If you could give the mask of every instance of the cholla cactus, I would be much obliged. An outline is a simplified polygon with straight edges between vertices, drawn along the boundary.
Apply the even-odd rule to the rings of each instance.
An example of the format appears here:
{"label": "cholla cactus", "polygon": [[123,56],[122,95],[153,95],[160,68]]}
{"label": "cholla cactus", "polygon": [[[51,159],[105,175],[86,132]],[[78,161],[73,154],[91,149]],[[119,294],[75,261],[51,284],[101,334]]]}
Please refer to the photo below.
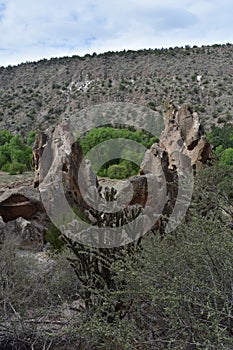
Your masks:
{"label": "cholla cactus", "polygon": [[[112,291],[116,289],[116,285],[112,271],[112,264],[119,260],[123,260],[131,254],[135,254],[140,248],[141,237],[128,245],[111,248],[98,248],[85,245],[75,241],[63,234],[61,237],[67,246],[71,249],[75,256],[69,259],[80,282],[80,294],[84,300],[87,308],[102,304],[104,300],[102,292],[107,290]],[[89,217],[91,217],[94,226],[107,228],[124,226],[126,224],[133,221],[142,212],[143,208],[139,205],[131,206],[114,213],[108,213],[94,209],[89,209]],[[115,201],[117,192],[116,189],[107,187],[101,192],[101,196],[108,202]],[[133,236],[134,232],[131,231],[139,228],[132,228],[127,230],[128,235]]]}

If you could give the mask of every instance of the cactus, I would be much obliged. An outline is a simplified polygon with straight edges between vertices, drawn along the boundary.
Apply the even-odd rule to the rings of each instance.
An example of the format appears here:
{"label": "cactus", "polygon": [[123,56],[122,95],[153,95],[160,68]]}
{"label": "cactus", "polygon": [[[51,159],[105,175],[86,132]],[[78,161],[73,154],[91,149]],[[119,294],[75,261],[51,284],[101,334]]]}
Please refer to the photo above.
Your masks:
{"label": "cactus", "polygon": [[[89,246],[82,244],[63,234],[61,237],[65,244],[73,253],[74,257],[68,258],[80,282],[80,296],[84,299],[87,309],[100,306],[104,301],[104,290],[113,291],[117,288],[112,269],[112,265],[118,260],[125,260],[127,256],[134,254],[140,250],[141,242],[141,238],[140,238],[125,246],[121,246],[112,248],[98,248]],[[108,213],[94,209],[89,209],[89,213],[92,218],[93,225],[99,227],[119,227],[123,226],[127,223],[132,222],[141,213],[143,208],[139,205],[135,205],[124,209],[115,213]],[[117,191],[113,188],[109,188],[107,187],[99,194],[108,202],[116,200]],[[132,229],[127,229],[127,234],[133,237]],[[119,306],[120,305],[116,306],[119,311]],[[88,229],[86,234],[89,234]]]}

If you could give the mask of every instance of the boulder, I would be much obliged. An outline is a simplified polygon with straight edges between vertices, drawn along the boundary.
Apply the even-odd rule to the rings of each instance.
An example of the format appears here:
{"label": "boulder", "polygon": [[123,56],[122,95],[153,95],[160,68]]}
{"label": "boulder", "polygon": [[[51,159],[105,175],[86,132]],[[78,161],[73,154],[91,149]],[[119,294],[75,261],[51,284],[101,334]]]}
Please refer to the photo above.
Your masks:
{"label": "boulder", "polygon": [[30,221],[23,218],[19,217],[15,220],[5,223],[0,216],[0,236],[1,240],[4,239],[8,240],[9,239],[14,239],[15,244],[19,249],[30,250],[38,251],[43,249],[44,245],[44,235],[46,230],[44,224],[36,221]]}
{"label": "boulder", "polygon": [[39,191],[29,187],[20,187],[13,189],[5,189],[0,195],[0,240],[14,238],[18,247],[21,249],[25,249],[42,250],[44,243],[44,237],[50,223],[40,199]]}
{"label": "boulder", "polygon": [[41,202],[40,197],[39,191],[32,188],[23,186],[23,187],[8,189],[10,188],[5,188],[0,194],[0,214],[5,222],[11,221],[18,218],[18,217],[22,217],[26,219],[29,219],[37,216],[41,213],[46,213]]}

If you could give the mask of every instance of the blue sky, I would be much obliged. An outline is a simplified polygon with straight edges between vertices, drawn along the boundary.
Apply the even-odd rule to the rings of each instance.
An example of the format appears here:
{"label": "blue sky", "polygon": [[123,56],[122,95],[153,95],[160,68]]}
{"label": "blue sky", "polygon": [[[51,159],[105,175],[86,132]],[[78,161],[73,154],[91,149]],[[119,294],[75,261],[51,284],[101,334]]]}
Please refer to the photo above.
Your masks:
{"label": "blue sky", "polygon": [[154,0],[65,0],[0,0],[0,66],[12,65],[27,61],[32,61],[44,58],[57,57],[69,55],[83,55],[87,53],[113,51],[113,50],[155,48],[190,45],[199,45],[233,42],[233,0],[201,0],[166,0],[162,1]]}

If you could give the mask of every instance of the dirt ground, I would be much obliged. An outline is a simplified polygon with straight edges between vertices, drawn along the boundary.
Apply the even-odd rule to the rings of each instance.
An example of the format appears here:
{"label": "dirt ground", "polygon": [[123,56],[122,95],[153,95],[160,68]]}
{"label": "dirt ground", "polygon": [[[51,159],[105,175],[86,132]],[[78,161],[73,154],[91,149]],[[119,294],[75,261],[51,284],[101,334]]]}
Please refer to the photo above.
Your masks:
{"label": "dirt ground", "polygon": [[25,185],[31,185],[33,184],[34,172],[26,172],[22,174],[13,175],[9,175],[8,173],[0,171],[0,189],[5,188],[10,188],[17,187]]}

